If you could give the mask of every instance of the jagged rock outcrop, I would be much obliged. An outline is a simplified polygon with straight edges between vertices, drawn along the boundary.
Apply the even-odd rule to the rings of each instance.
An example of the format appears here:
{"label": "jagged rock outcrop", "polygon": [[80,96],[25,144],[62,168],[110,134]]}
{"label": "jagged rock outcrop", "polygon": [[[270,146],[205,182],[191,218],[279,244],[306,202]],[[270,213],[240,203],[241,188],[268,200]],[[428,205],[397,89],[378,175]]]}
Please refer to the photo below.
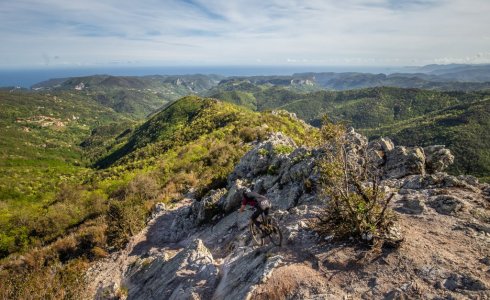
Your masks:
{"label": "jagged rock outcrop", "polygon": [[273,173],[277,171],[285,157],[289,153],[297,147],[294,141],[289,137],[281,133],[273,133],[267,141],[260,143],[250,151],[243,156],[228,179],[228,185],[230,186],[235,180],[240,178],[252,180],[258,176],[269,173]]}
{"label": "jagged rock outcrop", "polygon": [[240,191],[247,186],[246,185],[242,180],[236,179],[232,184],[226,196],[221,198],[218,204],[220,208],[224,213],[228,213],[234,210],[235,210],[240,206],[241,202],[241,196]]}
{"label": "jagged rock outcrop", "polygon": [[227,198],[222,205],[227,212],[229,207],[237,208],[240,201],[236,199],[235,190],[242,187],[247,186],[255,191],[266,195],[272,202],[275,207],[282,209],[288,209],[306,201],[312,201],[311,193],[315,193],[315,185],[318,177],[314,169],[317,158],[321,155],[320,151],[297,146],[292,139],[281,133],[275,133],[266,141],[259,144],[242,158],[237,165],[234,172],[228,177],[228,184],[231,188]]}
{"label": "jagged rock outcrop", "polygon": [[442,145],[429,146],[424,148],[418,147],[395,146],[390,139],[385,137],[370,142],[367,149],[369,158],[375,165],[383,170],[385,179],[397,179],[412,175],[421,175],[432,174],[444,171],[454,162],[454,157],[449,150]]}

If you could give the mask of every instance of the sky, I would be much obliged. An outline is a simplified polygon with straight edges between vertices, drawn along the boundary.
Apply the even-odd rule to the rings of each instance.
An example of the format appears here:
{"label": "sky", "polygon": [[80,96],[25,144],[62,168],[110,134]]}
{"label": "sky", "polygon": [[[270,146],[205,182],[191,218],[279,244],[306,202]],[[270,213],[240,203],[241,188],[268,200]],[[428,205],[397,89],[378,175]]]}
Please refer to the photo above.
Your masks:
{"label": "sky", "polygon": [[400,66],[455,63],[490,63],[490,0],[295,0],[138,0],[89,0],[77,1],[55,0],[0,0],[0,68],[107,66],[212,66],[217,65],[266,66],[270,65],[339,66]]}

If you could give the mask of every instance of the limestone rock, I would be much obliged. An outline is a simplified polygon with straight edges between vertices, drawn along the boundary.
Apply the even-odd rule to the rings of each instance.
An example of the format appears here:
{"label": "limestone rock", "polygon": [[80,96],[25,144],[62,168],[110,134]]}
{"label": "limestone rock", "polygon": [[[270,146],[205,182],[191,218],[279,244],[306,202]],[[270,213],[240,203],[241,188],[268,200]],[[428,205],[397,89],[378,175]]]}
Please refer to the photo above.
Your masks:
{"label": "limestone rock", "polygon": [[195,226],[195,218],[193,212],[192,207],[188,206],[190,207],[185,207],[176,212],[170,225],[162,234],[162,240],[169,242],[177,242],[187,236]]}
{"label": "limestone rock", "polygon": [[425,175],[425,156],[422,148],[418,147],[410,148],[402,146],[396,146],[392,151],[387,153],[387,159],[385,167],[385,178],[401,178],[409,175],[413,175],[418,174]]}
{"label": "limestone rock", "polygon": [[279,169],[283,158],[298,147],[291,138],[279,132],[271,134],[268,140],[260,143],[253,149],[244,155],[228,178],[228,184],[230,185],[237,179],[253,179],[259,175],[262,175],[268,173],[273,173]]}
{"label": "limestone rock", "polygon": [[232,184],[232,185],[225,197],[221,197],[220,201],[218,203],[219,208],[226,213],[228,213],[235,210],[239,208],[241,203],[242,198],[240,192],[240,190],[246,187],[245,182],[239,179]]}
{"label": "limestone rock", "polygon": [[368,146],[368,141],[366,137],[358,133],[352,127],[347,130],[345,137],[347,142],[346,148],[347,158],[348,163],[352,166],[359,166],[365,163],[365,152]]}
{"label": "limestone rock", "polygon": [[458,289],[465,290],[476,291],[483,290],[487,290],[490,288],[486,284],[479,279],[469,275],[452,274],[444,281],[444,287],[449,290],[453,291]]}
{"label": "limestone rock", "polygon": [[402,200],[398,201],[403,205],[397,209],[400,213],[401,212],[408,214],[421,214],[424,212],[425,208],[425,197],[419,194],[417,195],[407,195],[402,198]]}
{"label": "limestone rock", "polygon": [[195,219],[198,224],[205,222],[207,220],[211,220],[212,217],[218,213],[218,203],[221,198],[226,194],[227,190],[223,188],[216,190],[212,190],[199,201],[195,200],[192,205],[192,209]]}
{"label": "limestone rock", "polygon": [[238,257],[234,260],[224,263],[222,278],[216,289],[213,299],[249,299],[250,295],[253,290],[255,285],[266,281],[272,270],[280,264],[282,260],[281,256],[268,257],[267,253],[260,249],[246,253]]}
{"label": "limestone rock", "polygon": [[201,240],[195,240],[193,243],[167,262],[159,257],[130,276],[127,283],[129,299],[209,299],[217,283],[218,271],[213,258],[209,251],[204,245]]}
{"label": "limestone rock", "polygon": [[435,145],[433,146],[424,147],[423,149],[426,156],[426,169],[428,173],[442,172],[450,165],[454,162],[454,157],[449,149],[447,149],[442,145]]}

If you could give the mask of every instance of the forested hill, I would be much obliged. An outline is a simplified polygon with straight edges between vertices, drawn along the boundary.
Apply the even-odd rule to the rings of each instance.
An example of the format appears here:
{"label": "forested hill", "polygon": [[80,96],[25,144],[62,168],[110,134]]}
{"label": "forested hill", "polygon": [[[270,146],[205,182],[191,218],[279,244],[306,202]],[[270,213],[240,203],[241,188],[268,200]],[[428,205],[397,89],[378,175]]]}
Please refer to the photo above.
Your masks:
{"label": "forested hill", "polygon": [[343,91],[320,91],[308,93],[296,92],[286,88],[262,86],[260,89],[243,91],[239,89],[215,93],[214,97],[261,111],[280,108],[295,113],[301,118],[316,126],[320,125],[322,116],[326,114],[333,120],[345,122],[372,138],[380,136],[390,136],[401,144],[415,145],[446,144],[460,159],[451,167],[451,171],[472,174],[482,177],[490,176],[490,164],[487,144],[490,125],[487,121],[490,95],[490,91],[470,92],[448,92],[384,87]]}

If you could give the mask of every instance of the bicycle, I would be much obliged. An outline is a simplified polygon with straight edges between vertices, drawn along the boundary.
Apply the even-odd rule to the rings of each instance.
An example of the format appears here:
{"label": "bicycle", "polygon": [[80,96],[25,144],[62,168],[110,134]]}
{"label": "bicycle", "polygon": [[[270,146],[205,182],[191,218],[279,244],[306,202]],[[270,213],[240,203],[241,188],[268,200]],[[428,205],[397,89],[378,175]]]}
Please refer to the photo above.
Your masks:
{"label": "bicycle", "polygon": [[273,244],[277,246],[281,246],[282,242],[282,233],[276,221],[272,217],[261,214],[259,221],[261,222],[260,227],[257,227],[254,222],[250,222],[249,227],[254,242],[262,246],[264,245],[264,241],[267,236]]}

